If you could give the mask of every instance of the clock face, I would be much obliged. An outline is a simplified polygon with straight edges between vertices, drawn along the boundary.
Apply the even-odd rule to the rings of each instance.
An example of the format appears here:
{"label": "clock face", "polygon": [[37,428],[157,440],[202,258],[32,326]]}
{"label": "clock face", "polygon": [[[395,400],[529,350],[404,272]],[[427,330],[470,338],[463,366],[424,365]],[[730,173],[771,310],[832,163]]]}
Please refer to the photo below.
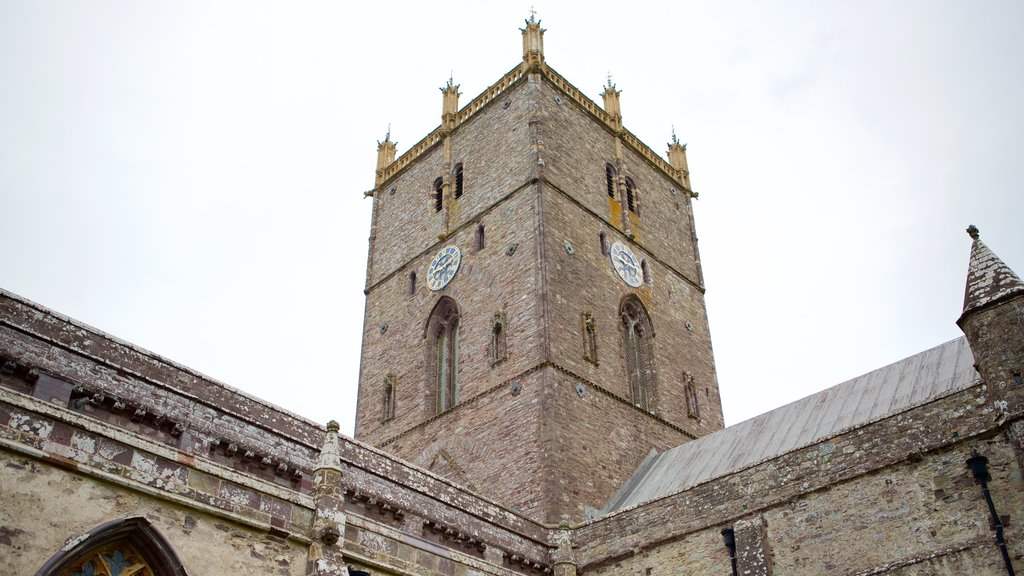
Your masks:
{"label": "clock face", "polygon": [[619,242],[615,242],[612,246],[609,255],[614,268],[623,281],[632,287],[639,287],[642,283],[641,267],[637,259],[628,247]]}
{"label": "clock face", "polygon": [[428,269],[426,279],[428,287],[433,291],[437,291],[443,289],[448,284],[458,271],[461,263],[461,254],[459,249],[455,246],[448,246],[441,249],[433,259]]}

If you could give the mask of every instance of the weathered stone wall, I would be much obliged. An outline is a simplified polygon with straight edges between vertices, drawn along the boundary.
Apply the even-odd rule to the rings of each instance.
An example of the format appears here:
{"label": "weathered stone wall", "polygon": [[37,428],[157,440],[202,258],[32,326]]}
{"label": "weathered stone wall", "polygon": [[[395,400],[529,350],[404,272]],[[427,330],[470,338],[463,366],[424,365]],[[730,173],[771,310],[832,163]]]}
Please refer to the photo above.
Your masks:
{"label": "weathered stone wall", "polygon": [[306,573],[306,546],[300,542],[272,535],[252,527],[211,515],[203,510],[171,502],[124,486],[103,482],[89,476],[73,473],[33,458],[0,450],[0,484],[4,487],[3,504],[0,508],[0,564],[8,574],[33,574],[69,540],[113,519],[135,516],[146,517],[171,543],[189,574],[248,574],[302,575]]}
{"label": "weathered stone wall", "polygon": [[[988,457],[993,498],[1007,528],[1006,537],[1017,563],[1024,554],[1024,530],[1015,519],[1024,508],[1022,473],[1011,430],[994,422],[987,389],[980,385],[648,504],[626,510],[580,528],[576,534],[585,573],[608,573],[614,565],[630,574],[669,573],[667,566],[652,564],[654,555],[688,556],[695,538],[703,541],[708,530],[718,531],[752,517],[762,517],[765,528],[765,557],[776,574],[961,573],[956,571],[968,565],[982,574],[1004,574],[981,489],[964,463],[974,450]],[[728,554],[696,560],[687,567],[697,574],[727,574]]]}
{"label": "weathered stone wall", "polygon": [[544,519],[554,525],[564,514],[576,523],[585,519],[588,508],[601,509],[638,467],[651,450],[664,451],[691,439],[683,431],[676,430],[622,398],[611,395],[602,388],[583,382],[572,374],[551,365],[544,369],[545,387],[540,446],[546,466],[544,486],[552,501]]}
{"label": "weathered stone wall", "polygon": [[385,444],[382,448],[473,489],[531,518],[540,518],[547,504],[547,496],[542,488],[546,469],[540,435],[544,380],[539,370],[531,370],[470,399]]}
{"label": "weathered stone wall", "polygon": [[[81,525],[69,523],[69,531],[91,528],[107,520],[143,513],[163,534],[173,529],[158,522],[167,517],[193,531],[196,541],[186,537],[190,555],[221,553],[209,572],[192,568],[190,556],[180,553],[190,573],[306,573],[306,550],[315,537],[311,530],[315,512],[308,485],[324,433],[315,426],[259,402],[251,420],[230,411],[253,400],[168,363],[162,359],[4,293],[6,309],[17,312],[0,317],[0,453],[12,463],[0,466],[5,503],[0,525],[0,559],[17,559],[20,574],[22,565],[41,565],[57,548],[29,547],[23,540],[63,519],[44,506],[39,515],[22,514],[20,507],[6,506],[9,495],[30,506],[48,498],[74,515],[75,501],[96,497],[101,502],[129,502],[137,514],[123,507],[111,507],[107,516],[82,516]],[[548,564],[548,530],[445,479],[345,437],[339,442],[346,510],[359,533],[338,545],[352,548],[354,565],[377,566],[375,542],[402,552],[394,566],[418,564],[417,574],[465,572],[540,574]],[[302,456],[304,468],[277,470],[279,454]],[[219,537],[199,533],[193,525],[195,518],[212,518]],[[299,436],[317,438],[316,449],[272,429],[275,423]],[[135,373],[136,366],[149,362],[157,366],[148,380]],[[224,395],[223,407],[199,399]],[[187,396],[175,387],[180,382],[193,387]],[[286,549],[302,549],[278,564]],[[65,486],[86,486],[77,492],[61,492]],[[70,534],[53,535],[58,547]],[[22,492],[15,494],[6,488],[16,484]],[[135,418],[142,405],[150,412]],[[225,430],[211,430],[222,422]],[[218,537],[233,544],[218,544]]]}
{"label": "weathered stone wall", "polygon": [[[605,164],[616,165],[616,136],[604,125],[596,121],[550,83],[545,82],[540,95],[544,110],[543,121],[545,177],[556,186],[571,195],[584,209],[609,226],[622,230],[621,202],[609,203],[606,186]],[[630,177],[638,187],[638,216],[630,220],[635,243],[688,280],[699,285],[698,265],[695,258],[690,213],[691,208],[689,195],[683,193],[679,184],[651,165],[626,145],[622,145],[621,177]]]}
{"label": "weathered stone wall", "polygon": [[[537,364],[542,356],[541,318],[537,261],[536,195],[534,186],[527,186],[512,193],[468,226],[464,226],[446,240],[444,245],[457,245],[463,254],[461,268],[450,283],[440,292],[429,291],[425,283],[426,270],[436,251],[425,253],[412,262],[418,278],[416,294],[409,296],[407,273],[395,275],[373,289],[367,299],[356,429],[358,439],[378,444],[434,416],[436,385],[432,371],[427,368],[428,345],[425,329],[430,314],[441,297],[451,297],[459,307],[459,399],[464,402]],[[504,313],[508,322],[506,328],[507,359],[496,364],[490,362],[491,318],[498,312]],[[381,421],[384,377],[389,373],[396,374],[397,398],[395,417],[387,422]],[[473,244],[477,221],[485,225],[485,247],[478,251]]]}
{"label": "weathered stone wall", "polygon": [[[608,257],[601,253],[598,233],[604,229],[609,244],[616,241],[630,243],[618,231],[597,220],[561,191],[546,186],[544,197],[549,294],[549,329],[552,334],[552,360],[628,401],[631,397],[628,384],[620,307],[626,296],[636,295],[648,310],[655,333],[653,340],[655,359],[656,400],[653,407],[658,416],[698,437],[722,428],[723,420],[712,354],[709,328],[701,290],[650,258],[652,282],[633,289],[618,277]],[[584,358],[581,314],[586,311],[592,314],[596,323],[598,356],[596,364]],[[692,374],[698,389],[699,419],[688,416],[684,385],[684,373]],[[647,252],[635,245],[634,252],[638,258],[647,258]],[[566,241],[572,246],[572,253],[565,249]]]}
{"label": "weathered stone wall", "polygon": [[436,213],[431,193],[433,181],[445,173],[444,146],[441,141],[394,178],[381,184],[374,197],[375,229],[371,245],[372,267],[368,274],[368,286],[374,286],[387,276],[399,270],[406,272],[414,267],[423,273],[426,269],[417,259],[424,251],[434,253],[440,245],[438,235],[445,232],[445,211],[450,213],[449,226],[453,229],[472,221],[481,213],[529,180],[531,145],[527,136],[527,124],[530,111],[531,92],[527,83],[523,80],[451,133],[451,166],[462,162],[464,169],[464,195],[456,201],[453,195],[445,199],[446,209]]}

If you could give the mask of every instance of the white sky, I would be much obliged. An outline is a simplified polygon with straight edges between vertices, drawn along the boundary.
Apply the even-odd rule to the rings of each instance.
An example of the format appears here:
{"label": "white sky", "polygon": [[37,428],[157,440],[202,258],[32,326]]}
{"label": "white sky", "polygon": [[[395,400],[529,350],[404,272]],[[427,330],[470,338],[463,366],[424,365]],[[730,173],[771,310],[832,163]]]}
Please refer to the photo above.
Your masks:
{"label": "white sky", "polygon": [[[0,286],[319,422],[337,418],[351,434],[357,381],[367,245],[376,144],[390,124],[401,153],[440,123],[441,86],[452,72],[467,102],[521,60],[520,28],[530,4],[463,2],[358,3],[358,8],[335,2],[0,2]],[[673,126],[688,145],[712,334],[727,423],[731,424],[956,337],[970,242],[963,228],[974,222],[989,247],[1024,274],[1021,177],[1024,151],[1024,2],[883,1],[815,2],[538,2],[548,63],[596,101],[608,71],[621,90],[625,126],[661,153]]]}

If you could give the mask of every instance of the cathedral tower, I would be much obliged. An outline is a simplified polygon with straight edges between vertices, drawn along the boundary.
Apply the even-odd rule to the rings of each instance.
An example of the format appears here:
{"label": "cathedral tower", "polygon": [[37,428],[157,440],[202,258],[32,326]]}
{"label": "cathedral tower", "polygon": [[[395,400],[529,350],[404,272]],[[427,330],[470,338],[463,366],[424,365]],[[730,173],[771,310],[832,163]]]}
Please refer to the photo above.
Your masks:
{"label": "cathedral tower", "polygon": [[459,109],[459,87],[451,79],[442,89],[441,125],[396,159],[390,135],[379,145],[368,266],[356,437],[454,480],[541,521],[582,520],[588,507],[600,508],[653,450],[661,451],[722,428],[723,422],[703,295],[704,289],[694,230],[686,149],[673,135],[667,162],[623,127],[620,93],[609,78],[599,107],[545,62],[541,24],[532,17],[523,29],[523,60],[477,97]]}

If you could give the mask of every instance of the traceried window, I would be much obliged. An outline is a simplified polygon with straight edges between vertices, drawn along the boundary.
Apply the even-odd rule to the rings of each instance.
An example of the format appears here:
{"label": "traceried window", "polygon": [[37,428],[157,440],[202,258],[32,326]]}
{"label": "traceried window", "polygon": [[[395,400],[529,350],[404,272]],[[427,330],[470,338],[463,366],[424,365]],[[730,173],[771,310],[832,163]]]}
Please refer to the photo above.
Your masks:
{"label": "traceried window", "polygon": [[652,339],[654,335],[648,314],[640,302],[636,297],[631,297],[623,302],[620,311],[622,323],[627,376],[632,401],[637,407],[653,412],[655,407],[655,374]]}
{"label": "traceried window", "polygon": [[427,323],[426,333],[429,375],[434,387],[436,413],[444,412],[457,404],[459,392],[458,381],[459,357],[459,313],[456,303],[450,298],[443,296],[435,306]]}
{"label": "traceried window", "polygon": [[94,528],[78,538],[67,540],[72,543],[58,551],[36,572],[36,576],[168,576],[186,574],[180,561],[167,540],[141,516],[115,520]]}
{"label": "traceried window", "polygon": [[382,417],[382,421],[386,422],[394,418],[396,406],[397,384],[397,379],[394,373],[389,373],[384,378],[383,388]]}
{"label": "traceried window", "polygon": [[443,178],[437,178],[432,185],[432,198],[435,211],[440,212],[443,207]]}
{"label": "traceried window", "polygon": [[632,179],[627,177],[625,181],[626,185],[626,199],[627,209],[631,212],[633,212],[639,215],[638,210],[638,193],[637,188]]}
{"label": "traceried window", "polygon": [[612,199],[616,199],[616,183],[617,175],[614,167],[610,164],[606,164],[606,185],[608,197]]}
{"label": "traceried window", "polygon": [[460,163],[454,166],[453,174],[455,185],[455,198],[461,198],[463,194],[463,186],[464,180],[463,165]]}

